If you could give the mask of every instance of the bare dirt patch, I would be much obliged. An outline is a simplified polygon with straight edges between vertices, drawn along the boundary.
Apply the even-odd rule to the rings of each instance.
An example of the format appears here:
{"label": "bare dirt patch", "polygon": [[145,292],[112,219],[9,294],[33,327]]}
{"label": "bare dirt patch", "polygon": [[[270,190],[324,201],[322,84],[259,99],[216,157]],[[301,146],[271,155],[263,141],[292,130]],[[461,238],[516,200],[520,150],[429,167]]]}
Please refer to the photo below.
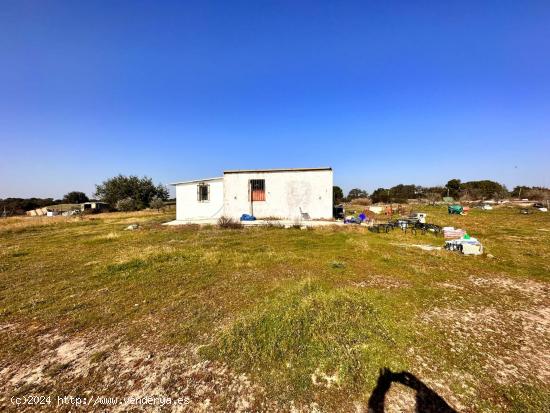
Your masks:
{"label": "bare dirt patch", "polygon": [[481,295],[485,289],[498,289],[502,297],[520,294],[526,296],[530,304],[515,308],[496,302],[486,305],[476,305],[435,308],[421,316],[422,322],[432,324],[443,329],[451,352],[477,358],[483,370],[493,375],[498,383],[503,384],[521,383],[526,377],[531,377],[545,384],[550,384],[550,299],[548,285],[532,280],[518,280],[505,277],[494,277],[484,278],[471,276],[469,279],[470,287],[478,288]]}
{"label": "bare dirt patch", "polygon": [[[69,337],[48,333],[38,338],[43,350],[30,361],[23,364],[15,362],[0,369],[0,392],[5,395],[13,395],[35,391],[44,394],[105,397],[142,397],[146,396],[184,398],[187,403],[170,411],[229,411],[240,412],[258,410],[277,410],[276,405],[266,401],[263,389],[251,382],[247,375],[234,373],[224,365],[208,361],[201,361],[190,351],[180,353],[166,349],[149,349],[128,344],[115,337],[100,334],[86,337]],[[0,401],[0,408],[8,410],[14,407],[9,404],[9,398]],[[126,406],[110,406],[109,411],[128,411]],[[87,406],[86,411],[102,411],[106,408]],[[160,405],[148,411],[163,411]],[[84,387],[86,394],[81,394]]]}

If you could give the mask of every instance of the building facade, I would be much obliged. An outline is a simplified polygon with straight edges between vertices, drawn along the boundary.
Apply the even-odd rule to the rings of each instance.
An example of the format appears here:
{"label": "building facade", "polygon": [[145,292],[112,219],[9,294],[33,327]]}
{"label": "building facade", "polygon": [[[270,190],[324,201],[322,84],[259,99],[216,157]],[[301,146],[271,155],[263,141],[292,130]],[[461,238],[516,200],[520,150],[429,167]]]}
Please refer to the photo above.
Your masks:
{"label": "building facade", "polygon": [[332,219],[333,197],[332,193],[333,181],[333,173],[331,168],[295,168],[293,169],[244,170],[235,170],[225,171],[222,177],[174,183],[176,190],[176,220],[181,221],[215,219],[222,216],[238,219],[244,214],[252,215],[259,219],[281,219],[294,220],[306,217],[313,219]]}

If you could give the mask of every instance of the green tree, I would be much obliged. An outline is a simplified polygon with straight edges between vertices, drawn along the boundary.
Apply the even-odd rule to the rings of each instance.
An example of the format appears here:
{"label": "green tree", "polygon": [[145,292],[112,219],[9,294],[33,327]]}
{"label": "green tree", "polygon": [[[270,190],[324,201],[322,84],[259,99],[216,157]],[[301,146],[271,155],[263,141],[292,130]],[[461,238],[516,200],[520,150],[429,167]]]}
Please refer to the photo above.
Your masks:
{"label": "green tree", "polygon": [[389,190],[385,188],[377,188],[371,195],[371,199],[373,203],[383,202],[384,203],[389,202],[390,197],[389,192]]}
{"label": "green tree", "polygon": [[461,184],[461,180],[459,179],[452,179],[450,180],[449,180],[445,186],[445,187],[447,191],[446,196],[454,197],[455,198],[459,198],[460,196]]}
{"label": "green tree", "polygon": [[473,181],[462,183],[460,186],[463,193],[474,199],[500,199],[508,196],[509,193],[505,186],[497,182],[489,180],[482,180],[478,181]]}
{"label": "green tree", "polygon": [[76,191],[72,191],[64,195],[63,200],[64,203],[74,204],[78,204],[86,202],[90,201],[89,200],[89,199],[84,192]]}
{"label": "green tree", "polygon": [[350,190],[347,197],[349,201],[350,200],[360,198],[366,198],[368,197],[368,193],[364,190],[357,188],[353,188],[355,189]]}
{"label": "green tree", "polygon": [[341,202],[344,198],[343,189],[338,186],[333,186],[333,204],[337,204]]}
{"label": "green tree", "polygon": [[515,198],[519,198],[526,197],[527,194],[531,188],[527,186],[516,186],[511,193],[511,196]]}
{"label": "green tree", "polygon": [[417,197],[417,187],[414,185],[406,185],[400,184],[389,189],[389,193],[390,192],[389,196],[392,201],[402,203],[406,203],[408,199],[413,199]]}
{"label": "green tree", "polygon": [[128,198],[134,201],[135,205],[135,209],[142,209],[149,206],[152,199],[155,197],[165,200],[168,198],[168,191],[166,187],[160,184],[155,186],[151,178],[146,177],[140,178],[136,176],[129,176],[120,175],[111,178],[96,186],[95,196],[113,206],[116,206],[119,201],[124,200]]}

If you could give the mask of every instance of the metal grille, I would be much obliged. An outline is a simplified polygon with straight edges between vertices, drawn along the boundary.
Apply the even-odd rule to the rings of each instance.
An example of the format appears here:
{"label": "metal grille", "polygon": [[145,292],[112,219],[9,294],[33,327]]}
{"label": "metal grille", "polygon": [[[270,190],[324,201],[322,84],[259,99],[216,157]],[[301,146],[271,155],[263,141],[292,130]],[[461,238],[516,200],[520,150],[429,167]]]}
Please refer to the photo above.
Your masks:
{"label": "metal grille", "polygon": [[263,179],[253,179],[251,180],[250,181],[250,191],[251,201],[265,201],[266,197],[265,196],[265,180]]}
{"label": "metal grille", "polygon": [[198,185],[197,186],[197,199],[200,203],[201,202],[209,201],[209,193],[210,193],[208,184],[200,184]]}

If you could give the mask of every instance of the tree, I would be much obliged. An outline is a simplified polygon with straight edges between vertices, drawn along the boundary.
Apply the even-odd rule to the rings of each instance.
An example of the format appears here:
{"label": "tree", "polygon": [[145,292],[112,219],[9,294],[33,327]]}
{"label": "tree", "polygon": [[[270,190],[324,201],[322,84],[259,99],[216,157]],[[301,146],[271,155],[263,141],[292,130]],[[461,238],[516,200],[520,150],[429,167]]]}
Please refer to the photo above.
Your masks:
{"label": "tree", "polygon": [[72,191],[64,195],[63,200],[64,203],[74,204],[78,204],[86,202],[90,201],[89,200],[89,199],[84,192],[74,191]]}
{"label": "tree", "polygon": [[461,190],[468,196],[473,199],[500,199],[508,196],[509,193],[505,186],[497,182],[489,180],[481,180],[479,181],[473,181],[462,183],[460,186]]}
{"label": "tree", "polygon": [[421,192],[421,197],[427,200],[431,205],[435,205],[435,203],[441,200],[444,193],[445,194],[447,193],[443,187],[429,187],[427,188],[422,188],[420,192]]}
{"label": "tree", "polygon": [[448,182],[445,186],[447,193],[446,195],[450,197],[459,198],[460,194],[461,187],[461,183],[460,179],[452,179],[448,181]]}
{"label": "tree", "polygon": [[392,201],[402,203],[406,203],[408,199],[412,199],[416,198],[417,194],[417,187],[414,185],[406,185],[400,184],[393,187],[389,189],[389,197]]}
{"label": "tree", "polygon": [[337,204],[341,202],[344,198],[343,190],[338,186],[333,186],[333,204]]}
{"label": "tree", "polygon": [[519,198],[526,197],[527,194],[531,188],[527,186],[516,186],[511,193],[511,196],[515,198]]}
{"label": "tree", "polygon": [[349,201],[350,200],[360,198],[366,198],[368,197],[368,193],[364,190],[357,188],[353,188],[355,189],[350,190],[347,197]]}
{"label": "tree", "polygon": [[389,190],[385,188],[378,188],[372,193],[371,198],[372,202],[375,203],[381,202],[385,203],[389,201],[390,197],[389,194]]}
{"label": "tree", "polygon": [[157,196],[151,200],[150,205],[151,208],[156,209],[160,212],[160,210],[164,208],[164,201],[160,198]]}
{"label": "tree", "polygon": [[140,178],[136,176],[129,176],[119,175],[105,181],[101,184],[96,186],[95,196],[111,205],[116,205],[120,201],[129,198],[133,200],[135,204],[135,209],[142,209],[149,206],[152,199],[155,197],[165,200],[168,198],[168,191],[166,187],[160,184],[155,186],[151,178],[146,177]]}

